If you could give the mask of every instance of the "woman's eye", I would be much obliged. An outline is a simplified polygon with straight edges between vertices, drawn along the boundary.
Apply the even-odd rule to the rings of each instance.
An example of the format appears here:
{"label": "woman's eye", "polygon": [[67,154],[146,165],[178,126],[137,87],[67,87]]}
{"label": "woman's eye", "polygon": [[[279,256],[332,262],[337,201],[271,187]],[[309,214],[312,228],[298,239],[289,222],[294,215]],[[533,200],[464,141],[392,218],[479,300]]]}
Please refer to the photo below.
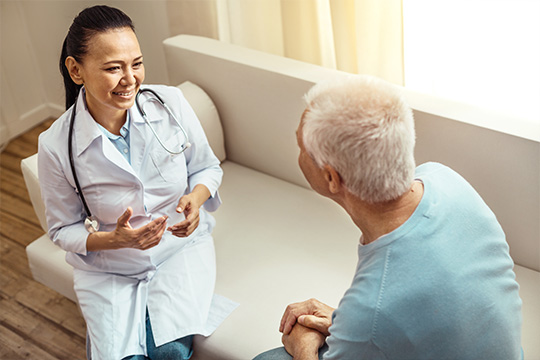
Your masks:
{"label": "woman's eye", "polygon": [[135,68],[138,68],[142,66],[143,64],[143,62],[141,61],[139,62],[137,62],[133,64],[134,69]]}
{"label": "woman's eye", "polygon": [[120,70],[120,67],[119,66],[115,66],[113,67],[107,68],[106,71],[112,72]]}

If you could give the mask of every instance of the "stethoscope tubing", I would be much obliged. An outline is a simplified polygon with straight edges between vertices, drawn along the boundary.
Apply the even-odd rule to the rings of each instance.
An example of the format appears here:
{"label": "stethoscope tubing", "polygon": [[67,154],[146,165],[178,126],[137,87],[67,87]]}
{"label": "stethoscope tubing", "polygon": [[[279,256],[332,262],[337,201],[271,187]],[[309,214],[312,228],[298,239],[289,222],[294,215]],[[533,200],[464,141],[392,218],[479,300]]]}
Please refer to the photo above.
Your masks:
{"label": "stethoscope tubing", "polygon": [[[138,109],[146,123],[149,126],[155,137],[164,150],[165,150],[172,155],[178,155],[182,153],[188,149],[191,145],[189,141],[188,136],[184,128],[180,123],[174,114],[161,98],[154,90],[150,89],[139,89],[141,90],[137,93],[135,102]],[[140,95],[145,92],[149,92],[155,96],[155,99],[150,98],[148,101],[156,101],[160,103],[160,104],[175,121],[180,128],[183,134],[186,143],[181,145],[180,151],[176,151],[168,149],[162,141],[158,135],[148,119],[146,114],[143,108],[140,104],[139,99]]]}
{"label": "stethoscope tubing", "polygon": [[68,148],[69,160],[72,173],[79,197],[80,197],[86,212],[90,218],[91,214],[89,208],[83,195],[82,194],[82,190],[79,183],[75,168],[73,154],[72,146],[72,142],[74,122],[76,112],[76,108],[77,102],[75,102],[72,110],[69,129],[68,140]]}

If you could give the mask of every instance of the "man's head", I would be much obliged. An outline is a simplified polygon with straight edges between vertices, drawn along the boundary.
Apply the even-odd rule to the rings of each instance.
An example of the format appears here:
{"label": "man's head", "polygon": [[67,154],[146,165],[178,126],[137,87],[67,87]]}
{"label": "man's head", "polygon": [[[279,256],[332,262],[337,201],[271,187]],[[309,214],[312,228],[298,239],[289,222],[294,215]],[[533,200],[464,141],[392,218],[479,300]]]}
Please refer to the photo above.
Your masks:
{"label": "man's head", "polygon": [[415,165],[413,152],[415,143],[414,122],[412,112],[397,87],[377,78],[365,76],[352,76],[345,79],[317,84],[305,96],[307,105],[298,130],[298,138],[301,151],[299,162],[304,174],[314,189],[326,195],[319,187],[324,168],[336,170],[347,189],[362,200],[369,203],[379,203],[396,199],[409,189],[413,180]]}

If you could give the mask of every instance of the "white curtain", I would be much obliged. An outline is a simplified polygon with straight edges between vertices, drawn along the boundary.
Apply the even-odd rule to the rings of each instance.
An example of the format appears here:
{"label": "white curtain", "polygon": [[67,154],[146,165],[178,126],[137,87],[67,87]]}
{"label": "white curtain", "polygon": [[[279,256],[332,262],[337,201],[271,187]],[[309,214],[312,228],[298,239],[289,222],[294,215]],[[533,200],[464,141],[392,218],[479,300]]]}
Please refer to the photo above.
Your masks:
{"label": "white curtain", "polygon": [[375,75],[403,86],[402,0],[170,0],[169,5],[169,21],[172,34],[182,33],[206,36],[246,47],[349,72]]}

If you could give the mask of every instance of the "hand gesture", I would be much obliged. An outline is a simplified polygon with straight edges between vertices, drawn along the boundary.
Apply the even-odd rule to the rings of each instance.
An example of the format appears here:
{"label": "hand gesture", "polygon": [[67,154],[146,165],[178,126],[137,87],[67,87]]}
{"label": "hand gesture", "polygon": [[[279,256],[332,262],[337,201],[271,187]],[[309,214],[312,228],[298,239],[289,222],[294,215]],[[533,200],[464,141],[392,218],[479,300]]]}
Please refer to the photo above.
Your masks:
{"label": "hand gesture", "polygon": [[116,228],[111,232],[100,231],[88,235],[86,246],[88,251],[95,251],[115,249],[126,248],[134,248],[142,250],[148,249],[159,244],[166,227],[167,216],[162,216],[139,228],[133,229],[129,222],[133,214],[132,208],[128,207],[124,213],[118,218]]}
{"label": "hand gesture", "polygon": [[192,234],[199,224],[200,219],[199,216],[199,211],[200,205],[196,204],[193,193],[191,193],[181,197],[177,206],[176,211],[179,213],[184,213],[186,219],[166,229],[172,233],[172,234],[178,237],[186,237]]}
{"label": "hand gesture", "polygon": [[158,245],[166,228],[166,224],[167,216],[163,216],[137,229],[133,229],[130,224],[129,221],[133,213],[132,207],[128,207],[126,211],[118,218],[116,228],[114,231],[114,240],[119,246],[119,248],[133,248],[145,250]]}
{"label": "hand gesture", "polygon": [[304,326],[318,331],[325,336],[329,336],[329,330],[328,330],[332,323],[332,314],[335,309],[315,299],[311,299],[306,301],[297,303],[290,304],[286,309],[282,317],[279,331],[285,335],[289,334],[297,322]]}

